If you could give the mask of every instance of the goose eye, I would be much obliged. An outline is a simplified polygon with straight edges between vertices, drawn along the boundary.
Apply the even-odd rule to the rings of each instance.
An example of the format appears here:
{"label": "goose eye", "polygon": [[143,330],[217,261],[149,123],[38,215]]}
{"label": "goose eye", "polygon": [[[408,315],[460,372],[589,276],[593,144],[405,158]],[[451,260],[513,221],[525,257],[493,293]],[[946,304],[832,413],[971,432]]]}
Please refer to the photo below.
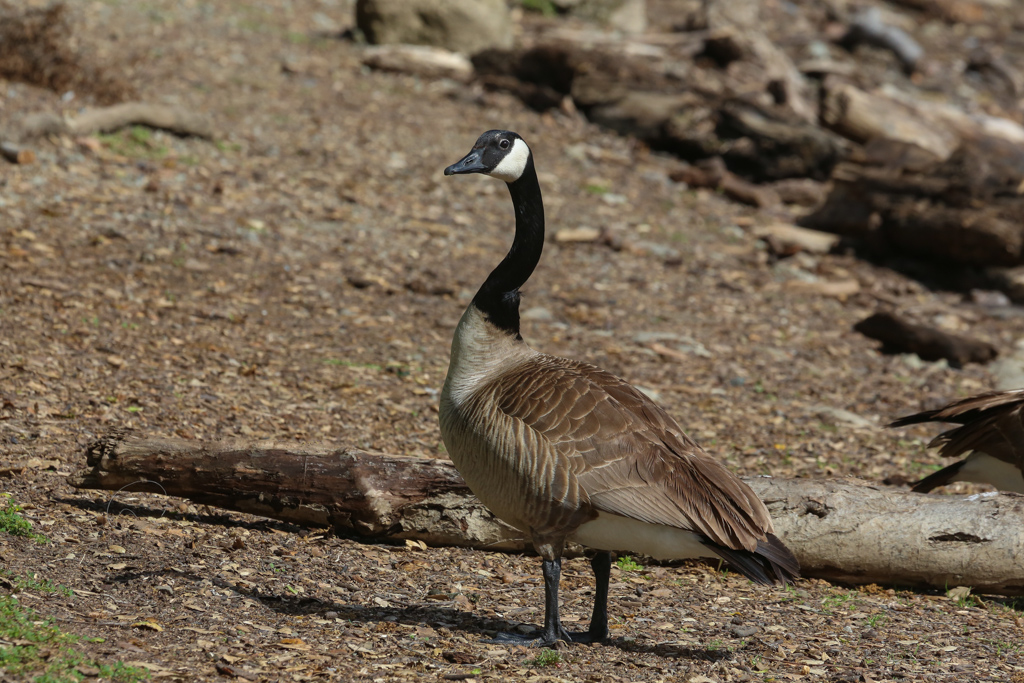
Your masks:
{"label": "goose eye", "polygon": [[504,150],[509,148],[510,144],[510,141],[506,139],[503,139],[499,141],[499,147]]}

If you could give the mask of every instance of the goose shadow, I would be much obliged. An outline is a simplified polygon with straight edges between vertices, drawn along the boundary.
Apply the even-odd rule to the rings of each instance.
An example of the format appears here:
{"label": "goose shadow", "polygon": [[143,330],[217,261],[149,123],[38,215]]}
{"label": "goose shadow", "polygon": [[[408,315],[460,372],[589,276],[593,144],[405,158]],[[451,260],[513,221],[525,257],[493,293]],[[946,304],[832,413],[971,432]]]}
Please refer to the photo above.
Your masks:
{"label": "goose shadow", "polygon": [[[221,590],[252,599],[282,615],[324,617],[333,611],[340,619],[364,623],[392,622],[410,626],[425,626],[437,629],[444,628],[467,635],[474,634],[486,639],[500,632],[516,631],[524,624],[496,617],[487,617],[440,604],[424,603],[408,603],[399,607],[368,606],[305,596],[292,596],[261,590],[259,585],[249,588],[214,577],[202,576],[192,571],[131,569],[107,576],[106,583],[125,585],[141,580],[168,576],[198,582],[209,580]],[[175,519],[185,519],[217,526],[298,533],[309,530],[303,527],[275,520],[242,521],[232,515],[213,512],[187,514],[140,505],[128,505],[114,501],[103,501],[64,496],[58,501],[83,509],[105,512],[111,516],[125,515],[129,517],[154,519],[166,516]],[[601,644],[605,647],[613,647],[629,654],[652,654],[660,657],[714,662],[731,659],[734,653],[726,649],[713,649],[665,643],[640,642],[626,637],[612,637]],[[522,647],[523,654],[527,654],[534,649]],[[540,633],[538,625],[529,624],[533,629]]]}
{"label": "goose shadow", "polygon": [[[397,623],[409,626],[425,626],[436,629],[444,628],[465,635],[478,635],[485,639],[491,638],[498,632],[516,631],[523,624],[496,617],[489,617],[442,605],[410,603],[399,607],[393,606],[381,607],[322,600],[314,597],[298,598],[276,594],[266,594],[227,584],[223,586],[260,601],[266,607],[279,613],[294,616],[318,616],[322,618],[334,611],[340,619],[370,624],[385,622]],[[699,660],[714,662],[732,659],[735,653],[727,649],[714,649],[688,646],[671,643],[646,643],[625,637],[609,638],[602,647],[613,647],[630,654],[651,654],[668,658]],[[512,646],[527,654],[537,649]],[[541,629],[535,625],[530,625],[540,635]]]}
{"label": "goose shadow", "polygon": [[[198,584],[207,580],[221,590],[257,601],[265,607],[281,615],[305,617],[335,618],[347,621],[374,624],[386,622],[448,630],[461,635],[490,638],[500,631],[515,631],[522,623],[493,617],[483,616],[442,605],[412,603],[401,606],[369,606],[311,597],[283,595],[237,585],[219,578],[203,576],[192,571],[183,572],[171,569],[122,571],[107,577],[109,584],[125,585],[148,579],[172,576],[179,580],[187,580]],[[640,642],[627,637],[613,637],[600,644],[632,655],[647,654],[667,658],[714,662],[733,659],[735,652],[724,648],[703,648],[671,643]],[[527,657],[539,650],[520,646],[505,646]],[[587,645],[575,645],[569,647],[594,647]],[[539,635],[540,629],[534,626]]]}

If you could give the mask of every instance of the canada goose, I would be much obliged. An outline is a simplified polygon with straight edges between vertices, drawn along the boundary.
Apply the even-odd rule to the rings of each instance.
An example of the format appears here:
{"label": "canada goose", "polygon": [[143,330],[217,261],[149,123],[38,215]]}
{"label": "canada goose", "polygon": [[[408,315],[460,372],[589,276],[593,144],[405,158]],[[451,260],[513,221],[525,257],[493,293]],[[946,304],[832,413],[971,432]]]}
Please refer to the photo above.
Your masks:
{"label": "canada goose", "polygon": [[928,444],[929,448],[939,447],[941,457],[954,457],[970,452],[967,457],[928,476],[913,485],[912,491],[926,493],[937,487],[959,481],[989,484],[1001,490],[1024,494],[1024,389],[990,392],[953,402],[939,409],[921,412],[901,418],[891,423],[890,428],[926,422],[947,422],[961,425],[938,435]]}
{"label": "canada goose", "polygon": [[[544,244],[543,202],[531,150],[517,133],[494,130],[483,133],[467,156],[445,169],[445,175],[481,173],[507,182],[516,217],[515,237],[508,253],[481,286],[455,329],[448,372],[440,397],[439,418],[442,437],[451,458],[473,492],[499,518],[529,535],[541,559],[546,592],[544,631],[538,639],[502,632],[495,642],[550,646],[557,641],[594,642],[606,639],[610,550],[634,551],[662,560],[717,556],[751,580],[764,585],[797,577],[799,563],[774,533],[768,510],[751,489],[692,441],[664,410],[628,383],[592,365],[531,350],[520,335],[519,292],[538,264]],[[599,550],[592,562],[597,587],[589,631],[571,634],[562,627],[557,610],[562,552],[568,540]]]}

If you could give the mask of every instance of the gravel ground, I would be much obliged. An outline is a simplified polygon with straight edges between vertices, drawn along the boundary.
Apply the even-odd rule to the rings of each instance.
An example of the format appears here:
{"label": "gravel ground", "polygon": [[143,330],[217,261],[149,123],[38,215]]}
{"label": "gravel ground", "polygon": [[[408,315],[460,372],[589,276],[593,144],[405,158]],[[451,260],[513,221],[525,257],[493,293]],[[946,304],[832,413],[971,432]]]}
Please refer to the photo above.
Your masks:
{"label": "gravel ground", "polygon": [[[764,589],[705,565],[621,562],[612,570],[612,641],[547,654],[486,644],[488,633],[542,620],[542,589],[537,558],[456,549],[371,545],[148,494],[77,491],[64,478],[84,464],[82,445],[115,427],[196,439],[239,437],[329,442],[401,454],[442,453],[435,409],[454,325],[478,284],[511,242],[512,214],[505,189],[489,179],[442,177],[484,129],[512,128],[535,150],[552,233],[543,261],[525,291],[523,336],[539,349],[592,361],[648,390],[707,448],[738,473],[801,477],[852,476],[897,483],[918,478],[940,463],[924,446],[930,429],[880,430],[893,417],[992,387],[988,371],[885,355],[850,328],[882,303],[1010,350],[1020,335],[1020,320],[965,302],[959,293],[934,292],[886,267],[843,254],[772,259],[750,231],[778,218],[669,181],[675,163],[566,113],[536,114],[508,95],[480,92],[472,86],[366,71],[357,45],[329,34],[350,24],[348,3],[158,1],[69,3],[81,49],[132,84],[142,99],[182,105],[210,116],[218,133],[214,142],[137,129],[87,139],[55,138],[36,146],[36,164],[2,167],[0,194],[0,485],[50,543],[0,534],[0,559],[7,575],[68,587],[66,592],[23,587],[19,600],[66,631],[92,639],[76,646],[96,660],[136,662],[156,678],[282,680],[745,681],[1024,680],[1017,606],[1013,602],[803,580],[785,589]],[[77,106],[46,90],[8,81],[0,119]],[[593,577],[581,558],[564,569],[564,622],[588,620]],[[796,283],[857,280],[860,292],[840,300]],[[559,228],[603,230],[611,238],[582,244],[553,239]]]}

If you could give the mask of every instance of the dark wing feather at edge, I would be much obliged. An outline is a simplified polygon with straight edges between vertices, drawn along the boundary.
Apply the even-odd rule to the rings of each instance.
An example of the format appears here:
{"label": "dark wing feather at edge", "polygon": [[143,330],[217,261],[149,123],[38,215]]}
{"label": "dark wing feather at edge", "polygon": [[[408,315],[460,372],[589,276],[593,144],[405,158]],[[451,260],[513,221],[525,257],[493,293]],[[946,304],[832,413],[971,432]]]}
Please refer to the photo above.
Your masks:
{"label": "dark wing feather at edge", "polygon": [[1024,389],[1017,390],[989,392],[952,402],[940,408],[916,413],[899,418],[886,425],[891,428],[929,422],[945,422],[965,424],[979,418],[981,414],[996,409],[1016,405],[1024,405]]}
{"label": "dark wing feather at edge", "polygon": [[[941,433],[928,444],[928,448],[939,448],[942,457],[956,457],[970,451],[978,451],[1020,467],[1024,458],[1024,389],[1001,392],[989,392],[957,401],[935,410],[925,411],[900,418],[890,423],[889,428],[929,422],[948,422],[962,425]],[[926,482],[938,482],[943,470],[915,484],[914,491]],[[933,483],[931,489],[943,484]],[[947,476],[952,477],[956,472],[949,472]]]}
{"label": "dark wing feather at edge", "polygon": [[961,460],[933,473],[915,483],[911,488],[912,491],[918,493],[927,493],[938,487],[949,484],[966,462],[966,460]]}

